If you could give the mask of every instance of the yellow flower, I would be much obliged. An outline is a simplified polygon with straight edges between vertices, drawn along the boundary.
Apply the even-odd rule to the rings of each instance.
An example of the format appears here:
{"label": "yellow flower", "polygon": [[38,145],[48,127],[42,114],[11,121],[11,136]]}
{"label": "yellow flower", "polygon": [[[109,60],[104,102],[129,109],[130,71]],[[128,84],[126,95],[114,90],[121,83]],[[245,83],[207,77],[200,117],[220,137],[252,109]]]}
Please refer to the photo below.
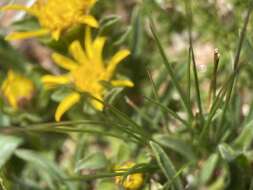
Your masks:
{"label": "yellow flower", "polygon": [[[144,178],[142,173],[134,173],[136,174],[131,174],[124,178],[124,176],[116,176],[115,179],[115,183],[119,185],[121,185],[127,190],[137,190],[143,185],[144,179],[142,178]],[[131,162],[128,162],[123,165],[119,167],[116,168],[116,172],[123,172],[130,169],[134,166],[135,166],[135,163]]]}
{"label": "yellow flower", "polygon": [[[90,94],[96,98],[102,100],[105,93],[105,89],[101,82],[101,81],[105,81],[109,82],[114,86],[123,86],[132,87],[133,83],[128,80],[112,80],[113,75],[115,71],[117,65],[125,58],[131,53],[127,50],[120,50],[107,62],[103,61],[102,54],[103,49],[106,39],[103,37],[98,37],[92,41],[90,28],[87,28],[85,34],[85,41],[84,43],[85,51],[83,50],[81,45],[79,41],[74,41],[70,44],[69,49],[70,54],[72,55],[73,59],[68,58],[62,55],[57,53],[53,53],[52,57],[55,63],[64,69],[68,70],[68,73],[61,75],[57,76],[51,75],[46,75],[42,77],[42,81],[46,88],[54,88],[58,86],[63,85],[72,84],[74,88],[74,91],[65,97],[61,102],[57,108],[55,115],[56,121],[60,121],[62,115],[76,103],[80,100],[80,93],[85,92]],[[103,110],[103,104],[98,101],[93,99],[89,102],[98,110]]]}
{"label": "yellow flower", "polygon": [[31,7],[27,7],[20,5],[15,4],[13,5],[8,5],[1,8],[2,11],[9,10],[23,10],[36,17],[41,25],[41,29],[33,31],[23,32],[15,32],[11,34],[6,37],[7,40],[15,40],[41,36],[51,34],[53,39],[58,40],[62,32],[66,31],[66,30],[74,25],[79,24],[86,24],[92,27],[98,27],[98,23],[93,16],[89,15],[89,11],[94,4],[95,4],[96,0],[68,0],[64,1],[60,0],[37,0]]}
{"label": "yellow flower", "polygon": [[22,106],[26,102],[31,100],[35,91],[35,88],[33,82],[25,77],[18,74],[11,70],[8,73],[7,77],[2,84],[1,89],[1,91],[3,95],[11,106],[12,107],[15,109],[16,109]]}

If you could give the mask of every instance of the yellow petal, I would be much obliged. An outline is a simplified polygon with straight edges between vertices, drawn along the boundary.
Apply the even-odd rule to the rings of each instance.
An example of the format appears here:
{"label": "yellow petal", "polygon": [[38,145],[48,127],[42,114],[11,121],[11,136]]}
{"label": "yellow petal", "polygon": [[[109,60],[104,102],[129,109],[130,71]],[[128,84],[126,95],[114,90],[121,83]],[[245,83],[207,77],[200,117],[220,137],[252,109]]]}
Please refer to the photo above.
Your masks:
{"label": "yellow petal", "polygon": [[92,42],[91,33],[91,29],[88,27],[86,27],[85,36],[85,41],[84,45],[85,43],[85,49],[88,57],[90,60],[93,56]]}
{"label": "yellow petal", "polygon": [[60,29],[58,29],[54,30],[51,34],[53,39],[57,41],[58,41],[60,37],[61,31]]}
{"label": "yellow petal", "polygon": [[90,101],[92,105],[96,110],[101,111],[103,110],[104,105],[100,102],[98,101],[93,99],[93,100]]}
{"label": "yellow petal", "polygon": [[30,13],[33,14],[33,11],[28,7],[20,5],[14,4],[12,5],[8,5],[1,7],[0,6],[0,11],[17,10],[15,11],[25,11]]}
{"label": "yellow petal", "polygon": [[52,56],[52,58],[57,65],[67,70],[71,71],[77,68],[78,66],[78,64],[70,59],[57,53],[53,53]]}
{"label": "yellow petal", "polygon": [[106,38],[104,37],[97,37],[94,42],[93,44],[93,48],[96,53],[96,57],[100,63],[101,61],[102,63],[102,54],[104,45],[106,41]]}
{"label": "yellow petal", "polygon": [[74,92],[70,94],[64,98],[58,106],[55,114],[55,119],[58,123],[59,122],[63,114],[68,110],[75,104],[80,100],[80,94],[76,92]]}
{"label": "yellow petal", "polygon": [[9,70],[8,73],[8,80],[10,80],[10,81],[14,79],[15,79],[15,74],[13,70]]}
{"label": "yellow petal", "polygon": [[86,15],[82,16],[78,18],[78,22],[89,25],[91,27],[98,28],[99,26],[98,22],[97,21],[93,16],[89,15]]}
{"label": "yellow petal", "polygon": [[92,98],[90,101],[91,104],[96,110],[101,111],[102,111],[104,107],[103,102],[102,104],[99,100],[103,101],[103,99],[101,93],[96,93],[91,95],[96,98]]}
{"label": "yellow petal", "polygon": [[48,88],[53,88],[57,86],[58,85],[62,85],[69,84],[70,82],[70,77],[68,76],[60,75],[62,76],[46,75],[42,77],[41,80],[45,87]]}
{"label": "yellow petal", "polygon": [[106,79],[110,79],[112,76],[118,64],[131,53],[130,52],[129,50],[121,50],[117,52],[111,59],[108,64],[106,74]]}
{"label": "yellow petal", "polygon": [[97,0],[89,0],[88,5],[89,3],[89,8],[93,8],[91,7],[95,5],[93,4],[95,4]]}
{"label": "yellow petal", "polygon": [[13,109],[17,109],[18,107],[17,99],[16,98],[13,94],[9,94],[7,98],[9,103]]}
{"label": "yellow petal", "polygon": [[75,40],[77,41],[72,42],[70,46],[69,47],[69,51],[75,60],[80,63],[85,63],[87,62],[87,58],[84,51],[83,50],[79,41]]}
{"label": "yellow petal", "polygon": [[133,87],[134,85],[134,83],[132,81],[128,80],[112,80],[111,83],[113,86],[118,87]]}
{"label": "yellow petal", "polygon": [[35,37],[43,36],[49,34],[49,31],[46,29],[40,29],[35,31],[19,32],[14,32],[10,34],[5,38],[7,41],[18,40],[30,38]]}

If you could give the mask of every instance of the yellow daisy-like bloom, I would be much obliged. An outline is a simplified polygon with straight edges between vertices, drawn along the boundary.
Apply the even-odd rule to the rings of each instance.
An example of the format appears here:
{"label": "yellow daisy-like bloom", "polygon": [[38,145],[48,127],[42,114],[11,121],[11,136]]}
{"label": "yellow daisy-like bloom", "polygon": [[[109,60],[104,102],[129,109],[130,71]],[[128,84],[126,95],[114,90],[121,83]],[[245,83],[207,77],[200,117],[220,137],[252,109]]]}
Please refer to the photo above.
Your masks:
{"label": "yellow daisy-like bloom", "polygon": [[93,16],[89,15],[89,11],[96,1],[97,0],[68,0],[64,1],[60,0],[38,0],[30,7],[15,4],[13,5],[8,5],[1,8],[2,11],[9,10],[23,10],[36,17],[41,25],[41,29],[35,31],[21,32],[15,32],[11,34],[6,37],[7,40],[15,40],[28,38],[41,36],[51,34],[53,39],[58,40],[62,32],[77,24],[86,24],[92,27],[98,27],[98,23]]}
{"label": "yellow daisy-like bloom", "polygon": [[[117,65],[125,58],[131,53],[127,50],[121,50],[116,53],[106,64],[102,57],[102,53],[103,49],[106,39],[103,37],[98,37],[93,41],[91,37],[91,33],[90,28],[87,28],[85,34],[85,41],[84,43],[85,51],[83,50],[81,45],[79,41],[75,41],[71,43],[69,47],[69,51],[73,58],[73,59],[68,58],[62,55],[57,53],[53,53],[52,57],[55,63],[64,69],[68,70],[69,72],[63,75],[56,76],[52,75],[46,75],[42,77],[42,82],[46,88],[54,88],[61,85],[72,84],[75,90],[63,99],[57,108],[55,115],[56,121],[60,121],[62,115],[76,103],[80,100],[80,93],[85,92],[90,94],[96,98],[102,100],[105,93],[105,89],[101,82],[101,81],[105,81],[109,82],[114,86],[123,86],[132,87],[133,83],[128,80],[112,80],[113,75]],[[98,101],[93,99],[90,103],[98,110],[103,110],[103,104]]]}
{"label": "yellow daisy-like bloom", "polygon": [[31,100],[33,96],[35,91],[35,87],[32,81],[23,76],[18,74],[11,70],[8,73],[7,77],[2,84],[1,89],[2,94],[6,99],[11,106],[12,107],[15,109],[17,109],[26,103],[26,102]]}
{"label": "yellow daisy-like bloom", "polygon": [[[142,173],[137,173],[129,175],[128,176],[124,178],[124,176],[116,176],[115,179],[115,183],[119,185],[121,185],[127,190],[137,190],[142,186],[144,181],[144,177]],[[135,163],[131,162],[128,162],[123,165],[119,167],[116,167],[116,172],[122,172],[131,169],[134,165],[135,167]]]}

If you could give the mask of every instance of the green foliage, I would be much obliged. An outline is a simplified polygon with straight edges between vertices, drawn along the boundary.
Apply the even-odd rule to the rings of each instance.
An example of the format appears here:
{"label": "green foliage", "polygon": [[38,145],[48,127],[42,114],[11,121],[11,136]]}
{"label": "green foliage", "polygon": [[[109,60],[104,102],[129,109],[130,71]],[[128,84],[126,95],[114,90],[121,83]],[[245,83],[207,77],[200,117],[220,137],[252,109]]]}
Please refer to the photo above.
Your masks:
{"label": "green foliage", "polygon": [[[167,189],[178,190],[188,189],[229,190],[244,190],[253,189],[253,175],[252,171],[253,153],[253,108],[252,97],[253,52],[252,0],[196,1],[163,0],[119,1],[98,1],[91,11],[99,21],[100,27],[91,31],[93,36],[101,35],[106,37],[104,57],[111,57],[118,49],[127,47],[132,53],[118,68],[117,75],[122,79],[131,79],[136,85],[132,88],[114,88],[109,82],[100,81],[107,90],[104,101],[98,99],[104,106],[104,111],[97,111],[90,105],[88,100],[97,99],[91,95],[83,93],[79,103],[69,110],[61,122],[55,122],[54,115],[58,103],[75,88],[71,84],[49,91],[42,86],[41,76],[45,74],[60,74],[65,72],[54,65],[50,57],[51,52],[58,52],[69,57],[68,46],[74,39],[84,43],[84,26],[76,26],[64,32],[59,41],[52,40],[49,36],[15,43],[10,43],[4,40],[7,27],[0,28],[0,85],[5,80],[8,70],[13,70],[27,77],[35,83],[36,91],[27,105],[16,110],[9,105],[2,89],[0,95],[0,189],[63,190],[114,190],[122,188],[115,184],[115,176],[123,176],[124,180],[136,173],[143,173],[143,183],[140,189],[145,190]],[[25,16],[11,24],[8,29],[21,31],[29,31],[40,27],[35,17]],[[134,162],[136,165],[121,172],[116,171],[116,168],[129,161]],[[0,24],[6,19],[2,13],[0,19]]]}

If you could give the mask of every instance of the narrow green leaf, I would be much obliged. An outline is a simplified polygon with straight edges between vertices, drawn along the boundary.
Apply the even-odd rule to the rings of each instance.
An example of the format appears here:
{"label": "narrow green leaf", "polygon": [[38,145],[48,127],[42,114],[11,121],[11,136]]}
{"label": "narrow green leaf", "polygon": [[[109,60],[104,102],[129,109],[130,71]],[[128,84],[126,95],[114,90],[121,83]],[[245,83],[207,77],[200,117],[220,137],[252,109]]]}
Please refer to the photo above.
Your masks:
{"label": "narrow green leaf", "polygon": [[167,57],[164,49],[159,38],[153,21],[151,17],[150,20],[150,27],[156,43],[158,47],[160,53],[163,59],[163,62],[171,78],[171,80],[173,84],[178,92],[183,105],[186,109],[188,113],[189,116],[192,117],[192,111],[190,107],[189,107],[187,102],[186,97],[183,92],[183,91],[180,86],[176,78],[175,73]]}
{"label": "narrow green leaf", "polygon": [[197,99],[198,109],[203,123],[204,116],[203,118],[203,113],[201,99],[200,90],[199,85],[200,87],[199,83],[199,79],[198,76],[196,63],[195,58],[195,57],[194,53],[193,48],[191,48],[193,64],[192,63],[193,67],[193,72],[194,76],[195,88]]}
{"label": "narrow green leaf", "polygon": [[212,154],[205,162],[202,169],[201,168],[200,175],[200,181],[204,186],[212,176],[215,168],[218,162],[218,154],[214,153],[216,154]]}
{"label": "narrow green leaf", "polygon": [[191,58],[192,60],[191,55],[191,48],[189,48],[188,58],[187,67],[187,90],[188,104],[189,108],[191,105]]}
{"label": "narrow green leaf", "polygon": [[240,150],[245,150],[249,148],[252,142],[253,138],[253,120],[251,120],[247,125],[243,127],[243,129],[240,134],[235,140],[233,144],[233,147]]}
{"label": "narrow green leaf", "polygon": [[70,92],[71,94],[71,90],[64,87],[62,88],[61,88],[53,92],[51,96],[51,99],[57,102],[59,102],[63,100],[65,96],[66,97]]}
{"label": "narrow green leaf", "polygon": [[[197,102],[199,113],[201,117],[201,119],[202,123],[204,119],[203,115],[201,99],[200,91],[199,86],[199,81],[198,76],[197,69],[194,52],[193,47],[192,30],[193,22],[192,5],[191,0],[187,0],[186,2],[185,0],[185,5],[187,17],[188,28],[189,46],[189,58],[191,58],[192,61],[193,73],[195,85],[195,89],[197,98]],[[190,67],[191,63],[189,59],[188,63],[188,84],[188,95],[189,95],[191,86],[190,85],[190,72]],[[190,102],[188,99],[188,106],[190,106]],[[191,97],[187,97],[189,98]]]}
{"label": "narrow green leaf", "polygon": [[231,80],[233,77],[233,75],[230,75],[228,79],[225,82],[222,87],[219,91],[212,105],[208,115],[207,119],[203,128],[200,135],[200,140],[202,141],[206,139],[203,137],[206,137],[207,133],[209,130],[209,128],[215,115],[217,110],[218,110],[222,103],[223,99],[224,95],[225,96],[227,89],[231,82]]}
{"label": "narrow green leaf", "polygon": [[142,173],[151,172],[158,169],[156,165],[150,164],[141,164],[137,165],[127,171],[117,172],[103,173],[99,173],[87,175],[79,176],[75,176],[68,178],[67,178],[64,180],[71,181],[87,181],[102,178],[109,178],[117,176],[124,176],[136,173]]}
{"label": "narrow green leaf", "polygon": [[222,158],[226,160],[227,161],[231,161],[235,159],[238,155],[238,153],[236,153],[228,144],[222,143],[224,144],[220,144],[218,147],[220,153]]}
{"label": "narrow green leaf", "polygon": [[139,6],[135,6],[135,7],[132,12],[131,24],[132,26],[132,34],[130,37],[130,45],[133,59],[139,56],[143,51],[142,47],[143,35],[144,31],[143,30],[143,21],[141,13],[141,9]]}
{"label": "narrow green leaf", "polygon": [[117,186],[115,184],[112,180],[104,179],[100,180],[99,180],[96,187],[97,190],[118,190]]}
{"label": "narrow green leaf", "polygon": [[154,136],[154,139],[162,145],[179,153],[187,159],[190,160],[195,160],[196,158],[195,154],[194,154],[192,146],[188,143],[185,142],[181,139],[167,135],[158,135]]}
{"label": "narrow green leaf", "polygon": [[244,40],[246,36],[248,25],[253,8],[253,2],[249,0],[249,4],[247,9],[247,13],[244,19],[243,27],[241,31],[235,55],[235,58],[233,64],[233,72],[235,73],[233,78],[232,79],[231,85],[229,85],[229,88],[226,94],[226,98],[224,108],[223,106],[223,111],[219,126],[219,129],[222,129],[224,126],[225,118],[227,110],[230,104],[229,105],[234,87],[236,82],[236,77],[239,73],[238,70],[240,66],[240,61],[241,51],[243,46]]}
{"label": "narrow green leaf", "polygon": [[226,185],[225,184],[225,179],[223,178],[226,178],[222,176],[220,177],[213,183],[206,188],[209,190],[224,190]]}
{"label": "narrow green leaf", "polygon": [[8,136],[0,135],[0,168],[2,167],[11,156],[19,145],[23,142],[22,141],[20,138],[12,136]]}
{"label": "narrow green leaf", "polygon": [[151,126],[154,128],[155,128],[154,122],[146,112],[146,110],[144,109],[142,109],[136,105],[135,104],[135,103],[131,101],[128,97],[125,97],[126,103],[133,108],[136,113],[137,113],[139,117],[148,122],[150,125]]}
{"label": "narrow green leaf", "polygon": [[120,18],[120,17],[116,15],[111,15],[113,16],[109,16],[102,19],[101,22],[99,30],[98,35],[102,35],[108,31],[112,26],[119,22]]}
{"label": "narrow green leaf", "polygon": [[188,125],[186,121],[180,117],[177,113],[169,108],[158,102],[157,101],[147,97],[144,98],[146,99],[150,102],[157,105],[158,106],[164,111],[167,112],[173,117],[181,122],[185,125],[187,126]]}
{"label": "narrow green leaf", "polygon": [[128,27],[124,33],[117,39],[118,40],[113,43],[114,46],[118,46],[124,43],[127,39],[132,31],[132,27]]}
{"label": "narrow green leaf", "polygon": [[104,154],[100,152],[98,152],[89,155],[82,159],[78,161],[75,168],[75,172],[79,172],[81,170],[95,170],[99,169],[104,168],[108,165],[108,162]]}
{"label": "narrow green leaf", "polygon": [[[132,152],[130,148],[129,144],[123,142],[119,145],[118,150],[116,156],[116,162],[119,163],[123,163],[130,159],[131,153]],[[117,143],[118,145],[118,142]]]}
{"label": "narrow green leaf", "polygon": [[177,174],[176,170],[172,162],[167,155],[160,145],[156,144],[158,143],[150,142],[150,145],[152,149],[158,164],[162,171],[166,177],[168,181],[168,183],[171,183],[174,188],[178,190],[182,190],[183,188],[183,186],[180,177],[178,176],[175,178],[173,177],[177,175]]}
{"label": "narrow green leaf", "polygon": [[7,188],[5,186],[2,178],[0,178],[0,189],[3,190],[7,190]]}
{"label": "narrow green leaf", "polygon": [[24,149],[20,149],[15,151],[15,155],[21,159],[29,163],[34,165],[38,170],[38,172],[41,170],[47,173],[51,178],[55,180],[56,180],[61,186],[63,181],[65,185],[68,189],[75,190],[75,185],[69,182],[64,182],[63,179],[67,178],[67,176],[53,161],[46,159],[41,155],[36,152],[29,150]]}
{"label": "narrow green leaf", "polygon": [[150,135],[144,130],[142,126],[141,126],[131,119],[128,115],[123,112],[119,110],[115,107],[111,105],[110,106],[110,111],[120,120],[125,124],[129,125],[130,126],[132,127],[130,128],[128,128],[134,132],[132,133],[136,133],[139,134],[142,139],[144,142],[148,139],[150,139]]}

